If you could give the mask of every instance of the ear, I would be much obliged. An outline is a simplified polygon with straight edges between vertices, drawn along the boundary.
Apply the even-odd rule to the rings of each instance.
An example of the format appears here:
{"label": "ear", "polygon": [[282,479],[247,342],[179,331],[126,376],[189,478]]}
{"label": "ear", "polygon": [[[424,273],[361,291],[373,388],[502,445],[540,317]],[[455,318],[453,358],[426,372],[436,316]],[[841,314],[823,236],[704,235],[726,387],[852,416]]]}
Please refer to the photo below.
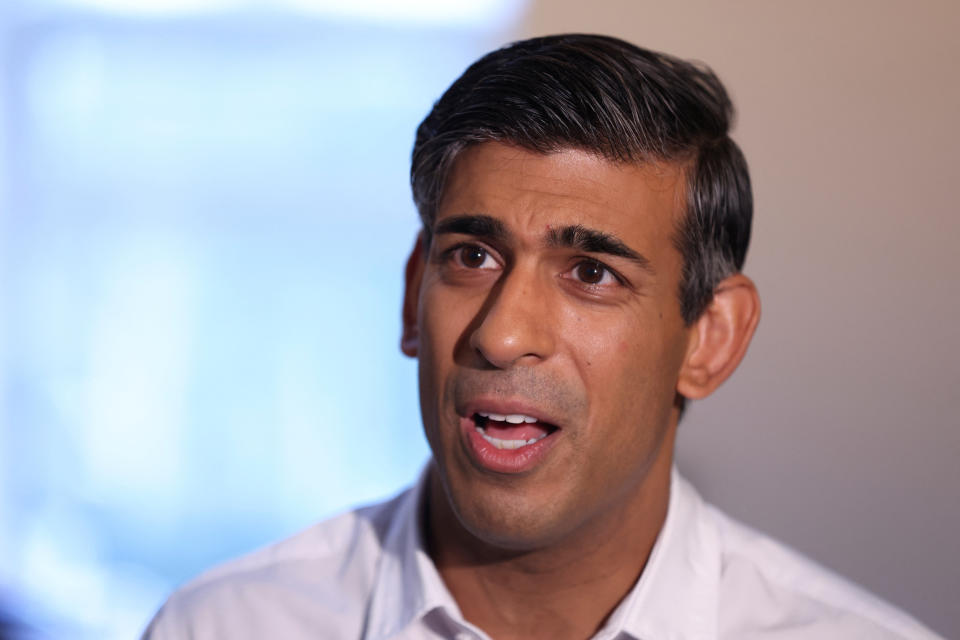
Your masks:
{"label": "ear", "polygon": [[423,234],[419,233],[405,267],[405,290],[402,309],[402,324],[401,351],[406,355],[413,358],[417,357],[419,348],[418,312],[420,287],[425,265]]}
{"label": "ear", "polygon": [[695,324],[684,363],[681,369],[677,385],[677,392],[686,398],[699,399],[709,395],[732,374],[741,361],[746,352],[760,318],[760,300],[754,283],[743,274],[736,274],[723,280],[714,291],[713,299]]}

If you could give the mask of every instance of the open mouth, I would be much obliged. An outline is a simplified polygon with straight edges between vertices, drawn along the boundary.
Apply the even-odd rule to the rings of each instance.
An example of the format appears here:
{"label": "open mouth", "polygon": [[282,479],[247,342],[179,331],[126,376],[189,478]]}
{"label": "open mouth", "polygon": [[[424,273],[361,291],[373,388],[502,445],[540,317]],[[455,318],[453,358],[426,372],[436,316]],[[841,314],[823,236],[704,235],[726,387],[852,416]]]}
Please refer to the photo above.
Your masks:
{"label": "open mouth", "polygon": [[480,411],[473,414],[473,419],[477,433],[487,442],[498,449],[505,450],[519,449],[536,443],[557,430],[556,426],[539,421],[536,417],[523,414],[499,414],[490,412]]}

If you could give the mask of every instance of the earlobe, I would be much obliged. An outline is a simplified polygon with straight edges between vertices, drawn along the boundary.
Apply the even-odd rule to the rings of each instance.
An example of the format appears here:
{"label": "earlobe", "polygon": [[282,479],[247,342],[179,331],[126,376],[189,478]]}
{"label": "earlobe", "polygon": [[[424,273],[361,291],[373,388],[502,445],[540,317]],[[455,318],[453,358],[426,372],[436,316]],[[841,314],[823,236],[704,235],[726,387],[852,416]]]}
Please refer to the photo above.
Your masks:
{"label": "earlobe", "polygon": [[423,234],[419,233],[406,265],[405,272],[405,289],[402,308],[402,324],[401,351],[409,357],[417,358],[419,349],[418,310],[420,286],[424,268],[424,251]]}
{"label": "earlobe", "polygon": [[691,336],[690,346],[680,373],[677,385],[677,392],[687,398],[696,399],[708,396],[731,375],[744,357],[760,318],[760,300],[754,283],[744,274],[736,274],[723,280],[715,290],[713,299],[693,327],[695,335]]}

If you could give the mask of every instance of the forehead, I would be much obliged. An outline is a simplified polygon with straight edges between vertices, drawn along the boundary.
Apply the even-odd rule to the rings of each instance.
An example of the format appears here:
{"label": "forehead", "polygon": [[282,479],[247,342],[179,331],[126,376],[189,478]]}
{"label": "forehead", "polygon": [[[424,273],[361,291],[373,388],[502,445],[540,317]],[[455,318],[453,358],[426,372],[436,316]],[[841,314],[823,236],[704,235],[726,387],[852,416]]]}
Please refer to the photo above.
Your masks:
{"label": "forehead", "polygon": [[617,163],[583,150],[570,149],[544,154],[497,142],[487,142],[469,147],[458,156],[449,175],[437,212],[437,218],[465,214],[484,214],[500,218],[515,235],[541,234],[551,227],[578,224],[617,235],[641,245],[660,240],[671,234],[684,209],[685,177],[681,166],[670,163]]}

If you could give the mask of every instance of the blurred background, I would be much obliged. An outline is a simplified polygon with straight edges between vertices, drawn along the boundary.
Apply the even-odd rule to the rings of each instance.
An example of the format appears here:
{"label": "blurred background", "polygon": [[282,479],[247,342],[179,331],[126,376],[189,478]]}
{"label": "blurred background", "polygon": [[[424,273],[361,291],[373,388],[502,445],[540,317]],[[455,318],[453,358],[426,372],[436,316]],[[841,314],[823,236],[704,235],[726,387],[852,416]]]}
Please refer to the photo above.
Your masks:
{"label": "blurred background", "polygon": [[952,398],[960,381],[957,288],[960,222],[952,190],[958,182],[960,6],[950,2],[771,3],[763,0],[654,2],[491,0],[451,3],[434,0],[5,0],[0,15],[0,606],[45,638],[134,638],[171,589],[207,566],[288,535],[342,509],[388,496],[413,480],[428,454],[419,423],[414,365],[397,351],[402,267],[418,225],[406,181],[414,128],[446,86],[479,54],[512,39],[561,31],[603,32],[710,64],[728,85],[740,112],[736,136],[751,163],[757,206],[753,246],[746,266],[764,296],[764,320],[743,368],[714,398],[693,405],[680,430],[680,465],[709,499],[905,608],[947,637],[960,637],[960,426]]}

